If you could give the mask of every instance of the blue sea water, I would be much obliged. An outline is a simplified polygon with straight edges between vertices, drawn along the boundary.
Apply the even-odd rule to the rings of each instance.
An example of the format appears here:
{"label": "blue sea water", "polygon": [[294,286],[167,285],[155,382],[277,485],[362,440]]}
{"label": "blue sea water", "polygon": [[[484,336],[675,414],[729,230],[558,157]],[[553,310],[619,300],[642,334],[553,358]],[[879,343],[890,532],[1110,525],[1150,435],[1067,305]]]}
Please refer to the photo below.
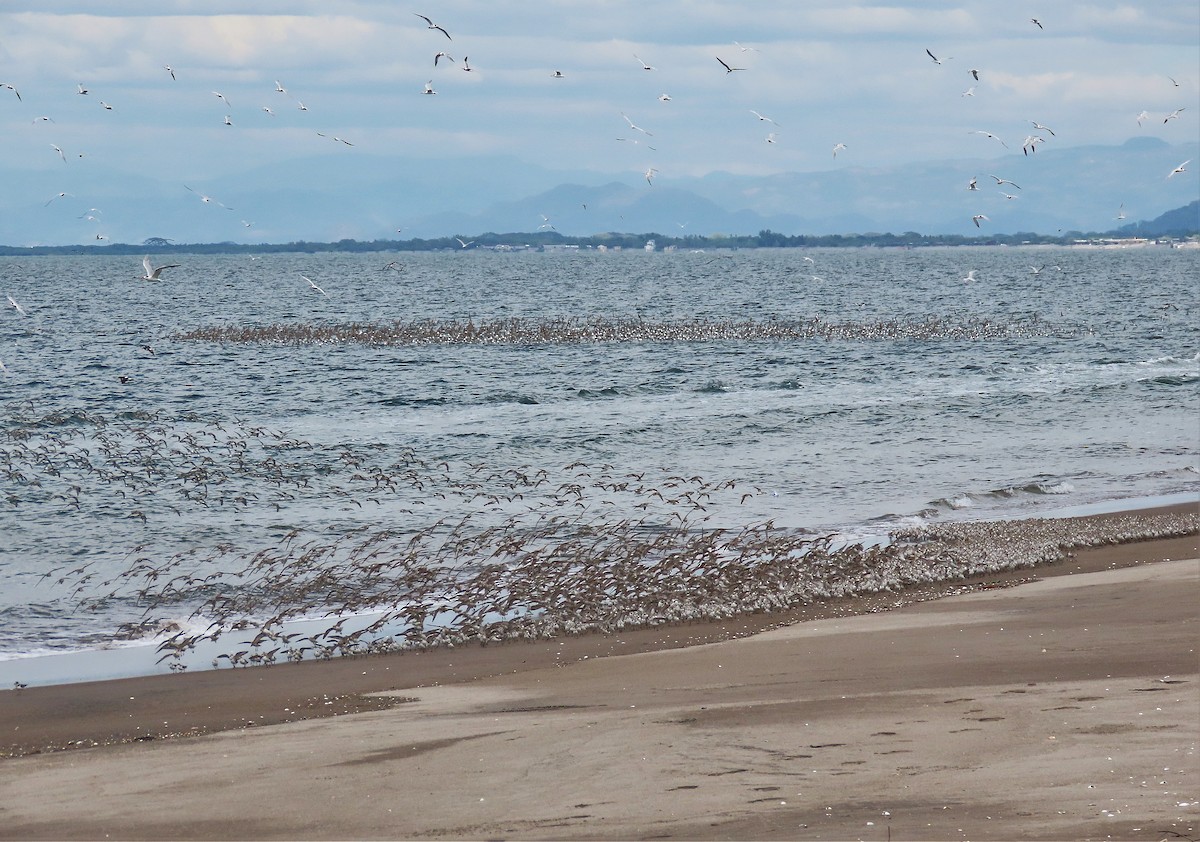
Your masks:
{"label": "blue sea water", "polygon": [[[0,291],[13,300],[0,319],[0,659],[113,646],[146,616],[147,602],[130,588],[96,606],[80,600],[138,560],[274,547],[293,533],[344,534],[366,526],[416,530],[456,513],[441,491],[508,470],[560,478],[590,475],[735,481],[737,491],[710,502],[709,523],[723,527],[770,520],[780,526],[875,539],[901,523],[1026,516],[1168,495],[1194,499],[1200,487],[1200,372],[1199,249],[1008,248],[496,253],[174,255],[161,283],[142,282],[139,259],[112,255],[0,258]],[[363,342],[349,326],[384,326],[392,337],[440,335],[433,325],[498,325],[505,319],[522,332],[512,341]],[[736,338],[746,324],[808,326],[800,337]],[[292,341],[239,341],[237,329],[289,327]],[[567,336],[561,326],[591,324],[614,328],[612,338]],[[182,622],[198,594],[179,594],[174,616]],[[186,338],[206,328],[227,329],[222,339]]]}

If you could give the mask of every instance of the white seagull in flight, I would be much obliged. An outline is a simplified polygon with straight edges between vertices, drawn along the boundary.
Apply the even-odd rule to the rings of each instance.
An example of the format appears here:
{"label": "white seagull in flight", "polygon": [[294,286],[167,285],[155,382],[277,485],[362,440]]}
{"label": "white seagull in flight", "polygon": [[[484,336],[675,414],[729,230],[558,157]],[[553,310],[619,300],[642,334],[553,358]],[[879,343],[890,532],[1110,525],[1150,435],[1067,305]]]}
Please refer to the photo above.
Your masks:
{"label": "white seagull in flight", "polygon": [[747,68],[735,67],[730,65],[719,57],[716,57],[716,59],[725,69],[727,73],[731,73],[735,71],[743,71]]}
{"label": "white seagull in flight", "polygon": [[229,102],[223,94],[217,91],[211,91],[215,96],[224,102],[227,108],[232,108]]}
{"label": "white seagull in flight", "polygon": [[1186,172],[1186,166],[1190,161],[1192,159],[1188,159],[1173,169],[1167,176],[1168,179],[1172,178],[1174,175],[1179,174]]}
{"label": "white seagull in flight", "polygon": [[153,267],[149,256],[144,256],[142,264],[145,272],[141,279],[148,281],[153,281],[160,280],[162,272],[166,269],[179,267],[181,264],[167,264],[157,267]]}
{"label": "white seagull in flight", "polygon": [[186,185],[184,185],[187,190],[196,194],[204,204],[215,204],[228,210],[234,210],[226,206],[209,196],[198,192]]}
{"label": "white seagull in flight", "polygon": [[937,57],[927,48],[926,51],[927,54],[934,63],[939,66],[943,64],[943,61],[949,60],[953,57],[947,57],[944,59],[940,59]]}
{"label": "white seagull in flight", "polygon": [[757,117],[759,121],[769,122],[778,127],[779,125],[776,121],[768,116],[763,115],[753,109],[750,109],[750,113]]}
{"label": "white seagull in flight", "polygon": [[642,69],[646,71],[651,71],[657,69],[650,65],[640,58],[635,54],[632,56],[642,65]]}
{"label": "white seagull in flight", "polygon": [[21,305],[10,296],[6,296],[9,305],[13,307],[17,312],[23,316],[28,316],[27,312],[21,307]]}
{"label": "white seagull in flight", "polygon": [[833,148],[833,157],[837,158],[836,157],[838,152],[847,148],[847,146],[843,143],[837,143]]}
{"label": "white seagull in flight", "polygon": [[1163,122],[1165,124],[1172,119],[1178,119],[1179,115],[1186,108],[1179,108],[1167,115]]}
{"label": "white seagull in flight", "polygon": [[983,214],[973,215],[972,219],[976,227],[980,229],[980,220],[990,221],[989,217]]}
{"label": "white seagull in flight", "polygon": [[626,115],[622,112],[621,115],[625,120],[628,123],[629,127],[633,129],[649,136],[653,136],[652,133],[634,124],[632,120]]}
{"label": "white seagull in flight", "polygon": [[975,133],[984,135],[989,138],[993,139],[999,142],[1006,148],[1008,148],[1006,143],[1001,139],[997,136],[989,132],[981,130],[974,130],[968,133]]}
{"label": "white seagull in flight", "polygon": [[413,13],[417,16],[426,21],[428,29],[440,31],[450,40],[452,39],[449,33],[442,27],[436,24],[429,18],[418,13]]}
{"label": "white seagull in flight", "polygon": [[301,276],[309,285],[311,289],[315,290],[321,294],[328,298],[328,294],[311,279],[306,276],[302,275]]}
{"label": "white seagull in flight", "polygon": [[1030,121],[1036,131],[1037,130],[1044,131],[1048,132],[1051,136],[1055,136],[1055,133],[1049,127],[1042,125],[1036,121]]}

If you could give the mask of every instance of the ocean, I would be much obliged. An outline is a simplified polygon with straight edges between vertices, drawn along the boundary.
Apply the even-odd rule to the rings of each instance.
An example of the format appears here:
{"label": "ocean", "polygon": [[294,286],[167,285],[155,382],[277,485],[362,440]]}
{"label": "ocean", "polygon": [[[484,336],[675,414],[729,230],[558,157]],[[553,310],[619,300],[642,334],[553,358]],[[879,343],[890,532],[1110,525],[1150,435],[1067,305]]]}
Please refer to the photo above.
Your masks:
{"label": "ocean", "polygon": [[[583,566],[578,535],[700,534],[766,524],[780,533],[879,543],[895,528],[923,523],[1049,516],[1065,512],[1197,499],[1200,489],[1200,383],[1199,250],[1149,246],[1122,250],[1078,247],[685,251],[458,251],[433,253],[172,255],[160,282],[144,282],[139,259],[115,255],[0,257],[0,363],[0,677],[30,674],[35,655],[151,647],[180,629],[235,628],[242,613],[259,625],[272,611],[327,624],[378,601],[407,605],[395,582],[412,582],[415,560],[475,572],[518,531],[539,536],[539,565]],[[372,578],[371,546],[381,559],[409,549],[405,578]],[[431,622],[458,599],[440,579],[437,608],[415,622]],[[551,545],[569,519],[575,556],[556,556]],[[510,601],[491,614],[511,620],[519,610]],[[164,662],[141,670],[208,666]]]}

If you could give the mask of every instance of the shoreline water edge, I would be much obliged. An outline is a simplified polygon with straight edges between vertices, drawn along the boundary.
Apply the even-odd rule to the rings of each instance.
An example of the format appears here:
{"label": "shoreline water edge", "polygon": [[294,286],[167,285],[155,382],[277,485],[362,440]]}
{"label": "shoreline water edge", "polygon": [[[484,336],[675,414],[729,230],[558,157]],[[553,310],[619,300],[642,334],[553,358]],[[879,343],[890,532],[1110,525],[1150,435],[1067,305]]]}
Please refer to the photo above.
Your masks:
{"label": "shoreline water edge", "polygon": [[[711,620],[734,619],[754,613],[789,610],[830,600],[900,592],[918,585],[944,586],[973,576],[1036,568],[1067,558],[1078,547],[1180,537],[1200,531],[1200,500],[1188,493],[1067,508],[1035,519],[920,524],[891,530],[886,541],[844,545],[825,537],[765,533],[747,541],[746,530],[723,542],[701,535],[698,546],[675,535],[666,551],[693,556],[682,579],[649,553],[637,557],[632,573],[625,557],[575,565],[574,577],[560,569],[561,560],[518,576],[491,564],[466,582],[455,569],[426,591],[427,605],[408,597],[399,611],[365,610],[328,616],[254,623],[237,613],[218,630],[193,619],[184,628],[173,622],[159,633],[99,647],[0,659],[0,688],[93,681],[210,669],[249,667],[371,654],[421,651],[437,647],[553,638]],[[297,638],[310,643],[337,639],[325,633],[331,627],[350,636],[351,645],[327,645],[319,654],[298,646],[264,659],[261,654]],[[252,637],[239,657],[230,657],[230,626]],[[541,587],[539,579],[556,578],[556,591],[521,600],[516,595]],[[450,612],[451,589],[457,589],[458,608]],[[612,578],[618,572],[624,580],[618,594]],[[412,616],[420,616],[418,633],[412,633]],[[704,556],[725,556],[706,567]],[[338,562],[338,575],[349,576],[344,562]],[[564,594],[572,594],[569,607],[562,607]],[[279,574],[279,588],[292,584]],[[715,578],[727,579],[723,587],[710,581]],[[487,608],[503,600],[504,608]]]}

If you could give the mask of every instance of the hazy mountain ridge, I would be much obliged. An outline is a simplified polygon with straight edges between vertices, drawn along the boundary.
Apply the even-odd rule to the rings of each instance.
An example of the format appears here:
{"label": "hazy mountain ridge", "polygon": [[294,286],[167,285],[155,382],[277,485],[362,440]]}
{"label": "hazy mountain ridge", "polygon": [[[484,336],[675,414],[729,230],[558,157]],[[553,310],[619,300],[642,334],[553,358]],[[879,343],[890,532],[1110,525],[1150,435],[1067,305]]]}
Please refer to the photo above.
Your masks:
{"label": "hazy mountain ridge", "polygon": [[[999,157],[922,162],[887,168],[856,167],[755,177],[716,172],[699,178],[675,178],[659,173],[651,183],[639,175],[554,170],[507,157],[485,156],[453,161],[418,160],[355,153],[287,160],[189,186],[214,198],[206,204],[178,182],[72,162],[67,169],[25,172],[0,167],[0,244],[86,243],[96,238],[136,243],[152,235],[187,242],[276,242],[432,238],[492,231],[551,230],[578,236],[608,231],[658,231],[670,235],[748,234],[767,229],[786,234],[914,233],[959,234],[1114,230],[1122,219],[1151,219],[1200,195],[1200,179],[1192,168],[1167,179],[1167,174],[1182,161],[1200,159],[1200,143],[1170,145],[1155,138],[1135,138],[1121,145],[1055,148],[1048,143],[1030,156],[1011,151]],[[979,213],[987,217],[977,229],[971,219]],[[993,176],[1017,182],[998,186]]]}

